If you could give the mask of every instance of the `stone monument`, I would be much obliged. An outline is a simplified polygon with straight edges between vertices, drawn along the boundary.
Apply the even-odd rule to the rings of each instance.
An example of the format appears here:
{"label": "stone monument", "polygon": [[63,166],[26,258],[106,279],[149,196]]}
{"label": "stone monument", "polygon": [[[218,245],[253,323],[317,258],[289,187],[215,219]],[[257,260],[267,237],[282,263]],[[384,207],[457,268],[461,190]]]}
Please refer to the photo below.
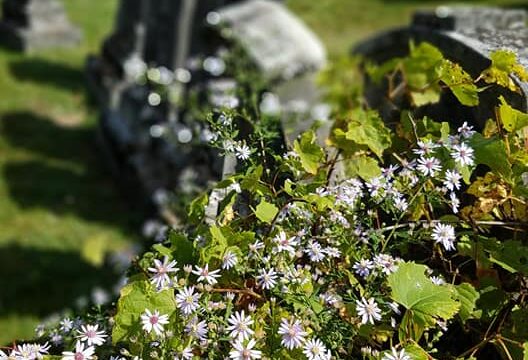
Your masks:
{"label": "stone monument", "polygon": [[[475,78],[491,64],[490,54],[495,50],[506,49],[514,51],[518,56],[520,63],[526,67],[528,66],[528,29],[526,25],[527,15],[524,10],[460,6],[448,7],[442,6],[433,11],[420,11],[414,14],[412,22],[410,26],[387,31],[361,43],[352,51],[376,63],[382,63],[395,57],[404,56],[408,53],[410,42],[429,42],[441,50],[445,57],[459,64]],[[528,111],[528,84],[513,78],[521,91],[517,93],[496,86],[479,93],[480,105],[476,107],[468,107],[460,105],[453,95],[448,93],[444,94],[438,104],[424,106],[418,109],[418,116],[426,115],[438,120],[449,120],[459,126],[458,122],[469,121],[481,129],[484,125],[485,121],[493,116],[498,96],[502,95],[516,108],[523,111]],[[379,110],[385,120],[392,121],[399,116],[398,105],[388,100],[383,89],[369,82],[366,91],[370,106]]]}
{"label": "stone monument", "polygon": [[[314,75],[326,62],[325,51],[318,39],[292,14],[279,1],[251,0],[210,0],[206,1],[184,0],[122,0],[113,34],[104,42],[101,56],[88,58],[87,71],[90,84],[102,110],[99,135],[101,146],[119,183],[135,198],[134,202],[159,206],[175,188],[187,188],[183,180],[193,177],[193,185],[203,186],[212,180],[218,180],[234,171],[236,159],[229,157],[223,158],[199,145],[201,137],[199,127],[187,111],[184,99],[191,93],[199,95],[205,105],[238,107],[237,99],[231,95],[236,82],[230,75],[221,55],[235,43],[239,44],[263,77],[273,85],[263,99],[263,109],[280,113],[290,120],[294,114],[303,121],[286,131],[287,141],[312,122],[311,117],[323,118],[325,106],[316,107],[318,95],[314,82]],[[137,76],[148,68],[157,67],[156,77],[169,83],[170,92],[184,101],[164,102],[147,85],[136,83]]]}
{"label": "stone monument", "polygon": [[30,51],[38,49],[57,47],[67,47],[77,45],[81,39],[81,34],[80,30],[72,25],[67,18],[63,5],[58,0],[4,0],[2,4],[3,18],[0,24],[0,41],[10,47],[23,51]]}

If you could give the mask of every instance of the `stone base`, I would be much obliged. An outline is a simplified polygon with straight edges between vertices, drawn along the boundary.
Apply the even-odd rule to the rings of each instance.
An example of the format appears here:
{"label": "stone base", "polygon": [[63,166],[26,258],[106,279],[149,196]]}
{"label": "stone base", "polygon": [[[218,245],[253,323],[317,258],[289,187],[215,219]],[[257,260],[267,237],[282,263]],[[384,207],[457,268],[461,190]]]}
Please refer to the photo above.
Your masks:
{"label": "stone base", "polygon": [[7,21],[2,21],[0,24],[0,43],[19,51],[28,52],[41,49],[63,47],[73,47],[78,45],[82,38],[81,30],[72,26],[61,26],[51,27],[40,30],[28,28],[24,28]]}

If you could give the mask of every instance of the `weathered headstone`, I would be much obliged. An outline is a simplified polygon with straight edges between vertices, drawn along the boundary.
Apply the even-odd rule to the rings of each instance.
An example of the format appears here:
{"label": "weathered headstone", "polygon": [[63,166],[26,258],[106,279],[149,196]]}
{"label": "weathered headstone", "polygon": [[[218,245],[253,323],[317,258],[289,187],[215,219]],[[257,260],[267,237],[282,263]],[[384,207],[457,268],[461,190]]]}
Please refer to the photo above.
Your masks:
{"label": "weathered headstone", "polygon": [[67,47],[77,45],[81,39],[81,32],[69,22],[62,4],[56,0],[4,0],[2,4],[3,14],[3,18],[0,24],[0,41],[6,45],[22,51],[31,51],[36,49],[56,47]]}
{"label": "weathered headstone", "polygon": [[[481,7],[461,7],[440,7],[433,11],[420,11],[416,13],[410,26],[387,31],[355,46],[354,52],[376,63],[381,63],[397,56],[405,56],[408,52],[410,42],[428,42],[439,48],[447,58],[461,65],[467,72],[476,77],[491,64],[490,55],[495,50],[508,49],[517,53],[521,65],[528,66],[528,30],[526,26],[527,14],[522,10]],[[451,94],[445,94],[438,104],[426,106],[418,110],[421,115],[426,115],[438,120],[447,120],[457,122],[469,121],[482,128],[485,121],[493,116],[499,94],[503,96],[513,105],[523,111],[528,111],[528,84],[513,78],[521,90],[521,94],[494,87],[480,93],[480,105],[476,107],[466,107],[459,104]],[[399,114],[397,104],[392,103],[383,96],[384,90],[370,83],[366,91],[370,106],[379,109],[385,119],[390,121]]]}
{"label": "weathered headstone", "polygon": [[[103,110],[100,129],[100,137],[120,181],[141,190],[134,193],[159,205],[159,198],[153,195],[178,187],[185,188],[182,181],[193,174],[195,185],[204,185],[211,180],[216,180],[233,172],[237,162],[232,156],[220,160],[217,154],[193,145],[202,135],[196,133],[197,125],[186,111],[184,98],[191,92],[200,94],[200,98],[214,106],[238,106],[238,100],[232,93],[237,84],[235,80],[227,75],[222,53],[234,43],[240,44],[262,76],[274,84],[262,106],[264,110],[279,112],[289,119],[293,113],[303,120],[302,124],[313,123],[309,119],[318,96],[313,79],[315,72],[325,64],[326,58],[324,49],[319,41],[303,24],[276,1],[252,0],[214,0],[208,1],[182,0],[164,0],[153,3],[149,0],[122,0],[116,28],[103,47],[102,57],[88,59],[87,70],[93,88]],[[149,87],[135,82],[136,73],[144,72],[147,65],[160,67],[158,77],[167,79],[171,94],[177,94],[178,101],[159,103],[159,99]],[[292,136],[300,130],[298,126],[286,133]]]}

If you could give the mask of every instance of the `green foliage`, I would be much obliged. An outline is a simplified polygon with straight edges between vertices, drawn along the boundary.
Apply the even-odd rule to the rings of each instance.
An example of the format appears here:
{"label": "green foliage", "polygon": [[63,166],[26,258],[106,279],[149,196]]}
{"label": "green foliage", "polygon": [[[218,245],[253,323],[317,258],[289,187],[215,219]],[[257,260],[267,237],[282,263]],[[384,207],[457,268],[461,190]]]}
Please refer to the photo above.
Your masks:
{"label": "green foliage", "polygon": [[341,150],[352,153],[363,150],[370,150],[380,159],[384,151],[391,146],[391,132],[385,125],[376,111],[366,111],[360,108],[347,113],[345,123],[347,127],[343,130],[339,128],[334,130],[335,140]]}
{"label": "green foliage", "polygon": [[299,156],[303,167],[305,171],[313,175],[317,173],[320,163],[324,157],[324,152],[322,148],[317,144],[317,137],[314,131],[309,131],[302,134],[300,139],[295,141],[293,148]]}
{"label": "green foliage", "polygon": [[144,313],[145,309],[153,311],[157,310],[163,314],[172,315],[176,308],[173,290],[166,290],[159,292],[153,289],[149,281],[143,276],[139,275],[129,280],[131,281],[121,290],[119,300],[117,304],[117,313],[115,317],[115,324],[112,331],[112,341],[115,343],[130,343],[131,337],[139,332],[141,328],[140,319],[140,315]]}
{"label": "green foliage", "polygon": [[512,91],[519,91],[517,86],[511,77],[511,75],[515,75],[520,80],[525,82],[528,81],[528,74],[523,66],[518,63],[516,54],[514,52],[507,50],[498,50],[490,55],[492,62],[491,66],[482,73],[482,78],[488,83],[500,85]]}
{"label": "green foliage", "polygon": [[415,340],[419,340],[425,329],[435,325],[437,319],[447,320],[451,318],[459,311],[460,305],[455,299],[454,293],[448,286],[436,285],[425,275],[427,268],[426,266],[413,263],[401,263],[396,272],[388,276],[388,283],[391,289],[391,298],[398,303],[404,306],[407,310],[404,316],[402,323],[400,332],[404,333],[404,339],[411,338]]}
{"label": "green foliage", "polygon": [[477,301],[480,296],[478,292],[471,284],[467,283],[462,283],[454,287],[456,292],[455,298],[460,304],[460,310],[458,314],[464,324],[468,319],[469,319],[475,316],[474,313],[475,308],[477,305]]}
{"label": "green foliage", "polygon": [[523,113],[511,107],[501,95],[500,99],[500,105],[498,109],[499,113],[499,117],[505,130],[509,132],[515,132],[520,130],[527,126],[528,126],[528,114]]}
{"label": "green foliage", "polygon": [[270,203],[263,199],[260,202],[257,206],[255,210],[255,216],[260,220],[267,223],[271,223],[272,221],[276,216],[279,210],[274,204]]}

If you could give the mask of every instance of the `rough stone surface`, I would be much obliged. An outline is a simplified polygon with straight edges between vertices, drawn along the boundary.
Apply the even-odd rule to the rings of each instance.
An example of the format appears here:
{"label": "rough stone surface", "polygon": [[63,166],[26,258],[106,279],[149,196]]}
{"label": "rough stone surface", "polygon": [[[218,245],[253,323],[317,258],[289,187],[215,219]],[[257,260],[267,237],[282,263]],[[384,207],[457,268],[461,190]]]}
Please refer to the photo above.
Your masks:
{"label": "rough stone surface", "polygon": [[[416,13],[410,26],[387,31],[363,42],[354,48],[354,52],[378,63],[383,62],[397,56],[405,56],[408,52],[409,42],[428,42],[439,48],[447,58],[459,64],[475,78],[492,63],[489,57],[493,51],[504,49],[512,50],[516,53],[521,64],[528,67],[528,29],[526,25],[526,12],[522,10],[509,10],[481,7],[442,7],[434,11],[424,11]],[[493,117],[498,96],[502,95],[514,106],[523,111],[528,111],[528,84],[513,78],[522,90],[520,94],[496,87],[480,93],[480,105],[476,107],[465,107],[459,104],[451,94],[444,95],[438,104],[425,106],[418,110],[419,114],[427,115],[439,120],[447,120],[457,124],[468,120],[478,127],[483,127],[486,120]],[[371,84],[366,90],[371,105],[381,111],[383,117],[388,121],[392,121],[398,114],[398,106],[382,98],[383,90]]]}
{"label": "rough stone surface", "polygon": [[229,37],[242,44],[265,76],[272,80],[276,78],[289,79],[300,73],[321,68],[326,62],[326,52],[320,41],[300,20],[278,3],[262,0],[254,0],[239,5],[227,6],[219,11],[220,19],[227,26]]}
{"label": "rough stone surface", "polygon": [[4,0],[2,4],[3,14],[3,18],[0,24],[0,41],[6,45],[22,51],[30,51],[43,48],[62,47],[68,47],[78,45],[82,37],[79,29],[75,27],[69,22],[62,4],[56,0]]}

